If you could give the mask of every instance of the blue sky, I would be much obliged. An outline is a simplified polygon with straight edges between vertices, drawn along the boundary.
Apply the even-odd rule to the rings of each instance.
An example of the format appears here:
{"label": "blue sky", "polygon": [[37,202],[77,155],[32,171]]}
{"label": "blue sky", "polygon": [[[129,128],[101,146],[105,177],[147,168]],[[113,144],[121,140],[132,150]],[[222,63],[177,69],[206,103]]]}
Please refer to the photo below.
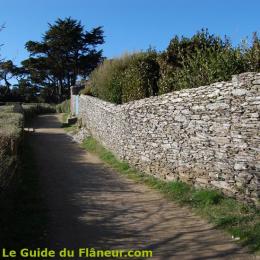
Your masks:
{"label": "blue sky", "polygon": [[219,0],[217,1],[211,0],[134,0],[25,0],[21,1],[17,0],[10,0],[8,1],[0,0],[1,8],[0,24],[5,23],[6,28],[0,34],[0,43],[4,44],[0,52],[2,56],[7,59],[12,59],[17,65],[22,60],[28,57],[28,54],[24,48],[24,44],[29,40],[40,40],[42,35],[47,29],[47,23],[52,23],[58,18],[70,17],[81,20],[86,29],[90,29],[95,26],[103,25],[106,38],[106,42],[103,47],[105,57],[114,57],[126,52],[136,51],[142,49],[146,49],[150,46],[154,47],[158,50],[162,50],[166,48],[171,38],[175,35],[181,35],[190,36],[203,27],[209,28],[209,32],[221,35],[228,35],[234,44],[238,44],[241,40],[247,36],[251,36],[253,31],[260,33],[260,21],[259,16],[260,4],[260,0]]}

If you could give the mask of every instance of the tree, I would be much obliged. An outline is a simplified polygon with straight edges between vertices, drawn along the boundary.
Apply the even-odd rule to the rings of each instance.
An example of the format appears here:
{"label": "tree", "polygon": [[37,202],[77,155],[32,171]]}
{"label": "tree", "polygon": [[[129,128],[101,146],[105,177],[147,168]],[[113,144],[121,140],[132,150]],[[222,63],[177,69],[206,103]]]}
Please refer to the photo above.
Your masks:
{"label": "tree", "polygon": [[48,89],[48,92],[51,88],[58,102],[69,97],[69,87],[75,85],[78,78],[86,78],[90,73],[103,59],[102,54],[102,50],[97,50],[97,46],[104,43],[104,39],[102,27],[98,27],[94,28],[90,31],[86,31],[79,21],[69,18],[65,18],[64,20],[58,19],[53,25],[49,23],[49,28],[44,34],[41,42],[28,41],[25,46],[30,53],[30,57],[22,62],[24,71],[31,83]]}
{"label": "tree", "polygon": [[[15,66],[11,60],[6,60],[1,58],[1,54],[0,57],[0,97],[1,101],[10,101],[10,98],[11,100],[13,94],[10,88],[11,84],[9,80],[15,76],[19,78],[19,76],[21,73],[21,69]],[[5,25],[1,25],[0,28],[0,33],[5,27]],[[0,44],[0,47],[4,45],[2,44]],[[3,85],[2,83],[3,81]]]}
{"label": "tree", "polygon": [[10,92],[10,88],[11,84],[9,81],[12,77],[18,73],[18,69],[13,63],[11,60],[6,60],[8,61],[1,61],[0,64],[0,81],[3,80],[5,85],[6,90],[6,94],[8,94]]}
{"label": "tree", "polygon": [[245,57],[248,65],[248,70],[251,71],[260,71],[260,40],[256,32],[253,33],[252,42],[252,46],[250,47],[246,47],[245,53]]}

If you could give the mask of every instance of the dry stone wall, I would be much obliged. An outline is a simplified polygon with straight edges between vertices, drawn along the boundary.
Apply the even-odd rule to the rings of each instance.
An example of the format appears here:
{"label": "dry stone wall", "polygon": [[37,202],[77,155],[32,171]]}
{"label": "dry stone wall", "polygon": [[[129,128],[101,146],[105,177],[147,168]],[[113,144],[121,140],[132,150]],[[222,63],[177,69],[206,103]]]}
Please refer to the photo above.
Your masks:
{"label": "dry stone wall", "polygon": [[166,180],[181,180],[192,184],[196,186],[218,188],[227,194],[258,203],[260,195],[260,137],[259,133],[260,125],[260,73],[246,73],[238,75],[234,75],[231,82],[220,82],[198,88],[184,90],[146,99],[136,101],[121,105],[116,105],[88,96],[79,96],[79,116],[92,135],[106,147],[112,151],[121,159],[128,161],[131,165],[144,172]]}

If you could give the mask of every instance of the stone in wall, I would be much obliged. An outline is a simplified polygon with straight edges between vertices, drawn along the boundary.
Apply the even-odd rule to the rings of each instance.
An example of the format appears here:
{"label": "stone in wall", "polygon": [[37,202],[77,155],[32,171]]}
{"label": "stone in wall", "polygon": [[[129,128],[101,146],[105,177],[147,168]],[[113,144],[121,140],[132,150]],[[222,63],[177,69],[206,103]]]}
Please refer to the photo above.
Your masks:
{"label": "stone in wall", "polygon": [[130,102],[122,105],[116,105],[88,96],[79,96],[79,114],[84,124],[94,137],[121,159],[128,161],[131,165],[144,172],[166,180],[181,180],[202,187],[211,187],[219,189],[227,194],[258,203],[260,194],[260,154],[260,138],[259,134],[260,124],[260,73],[244,73],[234,76],[230,82],[220,82],[193,89],[187,89],[163,95]]}

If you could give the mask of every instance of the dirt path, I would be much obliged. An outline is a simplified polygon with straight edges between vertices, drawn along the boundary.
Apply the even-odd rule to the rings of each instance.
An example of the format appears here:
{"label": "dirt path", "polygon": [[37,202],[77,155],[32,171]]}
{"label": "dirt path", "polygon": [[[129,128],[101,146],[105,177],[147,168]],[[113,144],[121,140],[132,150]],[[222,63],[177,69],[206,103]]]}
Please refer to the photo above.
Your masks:
{"label": "dirt path", "polygon": [[153,249],[153,259],[256,259],[247,254],[232,241],[231,237],[214,228],[198,217],[193,215],[188,209],[181,208],[172,202],[168,201],[155,191],[136,183],[121,176],[104,166],[99,159],[83,150],[66,135],[60,125],[56,115],[45,115],[37,118],[34,123],[36,132],[30,136],[36,156],[44,198],[49,208],[50,225],[48,235],[51,248],[58,249],[66,247],[72,249],[83,247],[93,247],[101,249],[130,248],[141,249]]}

